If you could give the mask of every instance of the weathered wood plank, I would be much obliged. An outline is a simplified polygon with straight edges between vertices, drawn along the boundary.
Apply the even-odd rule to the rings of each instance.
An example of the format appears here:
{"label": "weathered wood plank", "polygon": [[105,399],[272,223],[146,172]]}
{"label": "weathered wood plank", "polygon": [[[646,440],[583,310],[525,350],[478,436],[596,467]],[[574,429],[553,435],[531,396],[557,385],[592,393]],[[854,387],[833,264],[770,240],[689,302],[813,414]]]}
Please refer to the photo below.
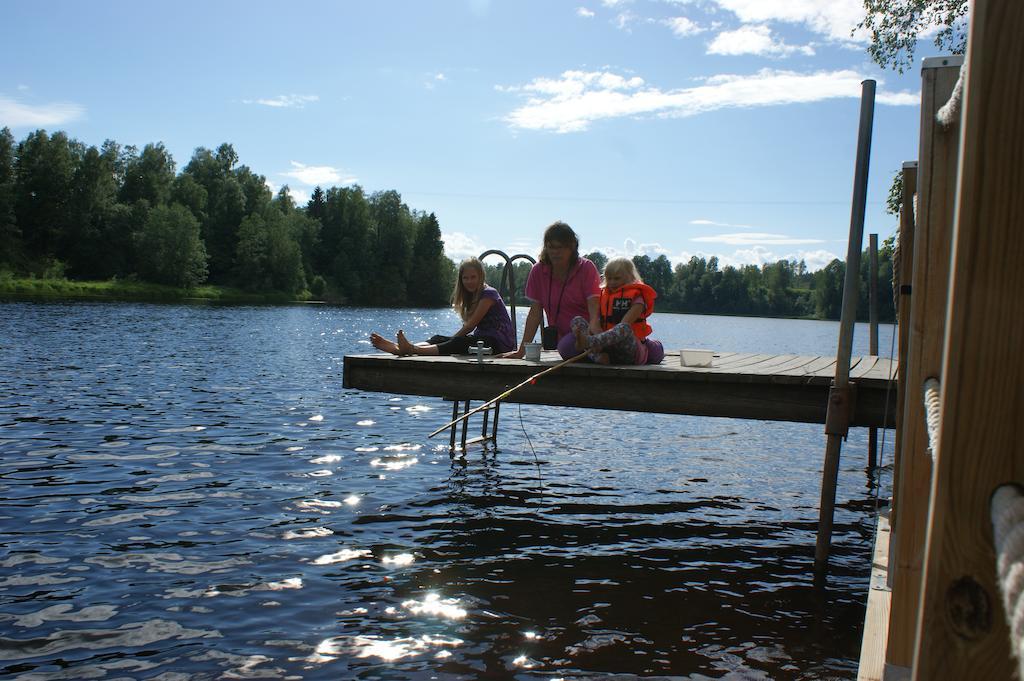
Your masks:
{"label": "weathered wood plank", "polygon": [[851,366],[850,379],[859,379],[868,376],[879,364],[880,358],[872,356],[858,358],[856,364]]}
{"label": "weathered wood plank", "polygon": [[883,513],[878,516],[876,538],[871,569],[870,588],[868,594],[864,628],[857,681],[883,681],[886,648],[887,644],[891,593],[886,585],[889,560],[889,549],[890,533],[887,514]]}
{"label": "weathered wood plank", "polygon": [[[507,401],[577,407],[817,423],[824,423],[830,377],[805,374],[805,367],[820,363],[820,357],[768,356],[748,354],[740,358],[741,367],[712,366],[707,368],[685,367],[670,362],[654,366],[607,366],[576,364],[568,366],[517,392]],[[545,353],[540,362],[494,359],[482,363],[455,357],[395,357],[387,354],[346,356],[343,377],[344,387],[391,393],[477,400],[489,399],[558,361],[556,353]],[[885,420],[884,394],[889,381],[867,381],[861,386],[853,425],[882,425]],[[769,373],[765,367],[774,362],[781,373]],[[889,425],[895,420],[893,407],[889,407]]]}

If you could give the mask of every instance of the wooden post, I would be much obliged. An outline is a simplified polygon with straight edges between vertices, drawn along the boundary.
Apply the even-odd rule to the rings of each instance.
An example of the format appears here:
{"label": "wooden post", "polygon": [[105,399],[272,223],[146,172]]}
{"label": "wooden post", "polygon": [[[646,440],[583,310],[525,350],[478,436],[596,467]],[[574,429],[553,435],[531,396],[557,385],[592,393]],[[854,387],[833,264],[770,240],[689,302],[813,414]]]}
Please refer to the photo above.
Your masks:
{"label": "wooden post", "polygon": [[1024,481],[1024,441],[1020,427],[1024,404],[1024,266],[1024,102],[1019,87],[1024,61],[1024,4],[1017,0],[977,0],[971,3],[971,17],[953,246],[953,271],[944,348],[941,407],[942,423],[935,468],[925,565],[921,622],[915,650],[914,678],[919,680],[1010,679],[1015,677],[1006,622],[997,585],[989,506],[992,493],[1002,483]]}
{"label": "wooden post", "polygon": [[[902,189],[900,215],[899,252],[898,265],[899,277],[896,303],[897,313],[898,337],[897,341],[898,353],[896,404],[896,425],[894,439],[893,488],[897,490],[901,469],[902,435],[902,418],[906,392],[906,371],[911,299],[910,293],[912,289],[915,222],[914,200],[917,184],[917,161],[904,162],[902,170]],[[890,528],[894,525],[900,501],[894,497],[890,512]],[[895,548],[890,548],[890,564],[895,558]],[[891,537],[895,535],[895,531],[891,530]],[[888,574],[891,582],[891,570]]]}
{"label": "wooden post", "polygon": [[822,475],[818,531],[816,542],[814,568],[819,574],[826,569],[832,531],[841,444],[848,431],[852,402],[849,377],[858,292],[860,264],[874,108],[875,81],[866,79],[863,83],[850,225],[835,375],[829,397],[826,419],[827,442]]}
{"label": "wooden post", "polygon": [[[875,232],[869,235],[869,291],[868,296],[869,318],[869,355],[878,356],[879,321],[878,316],[878,236]],[[874,469],[877,464],[877,429],[873,427],[869,429],[868,458],[868,469]]]}
{"label": "wooden post", "polygon": [[930,376],[941,377],[942,334],[945,322],[952,223],[955,195],[958,142],[957,128],[942,130],[934,117],[953,91],[963,57],[925,59],[922,68],[921,139],[917,184],[917,218],[914,233],[914,262],[906,356],[901,362],[906,365],[899,478],[894,494],[898,510],[893,527],[893,566],[889,637],[886,661],[889,666],[910,668],[912,661],[914,637],[919,613],[919,599],[931,474],[931,459],[927,450],[924,410],[921,396],[924,380]]}
{"label": "wooden post", "polygon": [[[903,165],[903,192],[900,198],[899,221],[899,288],[896,294],[896,323],[899,336],[896,341],[898,360],[896,374],[896,434],[893,439],[893,487],[895,491],[899,479],[900,463],[903,440],[903,404],[906,397],[906,353],[910,328],[910,295],[913,270],[914,195],[918,192],[918,161],[905,161]],[[895,515],[898,509],[897,499],[894,501],[889,520],[890,526],[895,523]]]}

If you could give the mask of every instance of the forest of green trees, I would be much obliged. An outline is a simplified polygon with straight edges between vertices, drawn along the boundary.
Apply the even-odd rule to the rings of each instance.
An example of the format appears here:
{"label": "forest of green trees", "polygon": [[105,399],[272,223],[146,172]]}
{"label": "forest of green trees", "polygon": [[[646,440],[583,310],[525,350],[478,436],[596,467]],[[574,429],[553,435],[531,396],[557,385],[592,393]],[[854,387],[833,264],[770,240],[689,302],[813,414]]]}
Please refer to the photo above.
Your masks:
{"label": "forest of green trees", "polygon": [[[687,262],[673,266],[665,255],[653,259],[643,254],[632,258],[642,279],[658,292],[656,310],[666,312],[830,319],[839,319],[845,273],[845,262],[836,259],[817,272],[809,272],[803,262],[780,260],[772,264],[719,267],[718,258],[693,257]],[[891,280],[894,238],[889,238],[879,249],[878,312],[880,321],[893,321],[895,317]],[[861,256],[858,319],[867,320],[870,265],[869,255],[866,250]],[[496,286],[502,281],[502,269],[496,260],[485,263],[486,278]],[[518,261],[515,270],[516,289],[521,293],[529,271],[529,263]],[[586,254],[601,270],[608,259],[602,252],[595,251]],[[516,303],[522,304],[521,294]]]}
{"label": "forest of green trees", "polygon": [[[224,143],[214,151],[199,147],[181,171],[162,143],[147,144],[142,150],[108,140],[99,148],[39,129],[18,143],[7,128],[0,130],[0,276],[84,280],[137,280],[187,289],[206,283],[255,292],[279,292],[357,305],[435,307],[449,302],[456,266],[445,255],[436,215],[410,209],[394,189],[367,194],[358,186],[316,188],[306,206],[295,206],[286,187],[273,197],[263,177],[241,164],[231,144]],[[674,267],[667,257],[634,256],[641,277],[659,292],[658,311],[838,319],[846,265],[837,259],[813,274],[802,262],[782,260],[772,264],[719,267],[717,258],[693,258]],[[893,320],[890,238],[880,251],[879,310],[882,321]],[[861,262],[860,316],[866,319],[868,257]],[[501,271],[489,260],[487,280],[498,286]],[[521,292],[529,265],[520,263],[515,279]],[[595,251],[587,255],[601,267],[607,258]]]}
{"label": "forest of green trees", "polygon": [[9,129],[0,130],[0,268],[16,276],[81,279],[134,279],[188,289],[206,282],[251,291],[309,292],[314,296],[356,304],[437,306],[446,304],[454,281],[451,261],[444,256],[439,223],[434,215],[411,210],[394,190],[366,195],[359,186],[316,190],[306,207],[296,207],[285,187],[273,197],[263,177],[241,164],[231,144],[222,144],[214,151],[199,147],[179,174],[172,156],[161,143],[148,144],[141,150],[108,140],[99,148],[87,146],[60,132],[35,131],[16,144]]}

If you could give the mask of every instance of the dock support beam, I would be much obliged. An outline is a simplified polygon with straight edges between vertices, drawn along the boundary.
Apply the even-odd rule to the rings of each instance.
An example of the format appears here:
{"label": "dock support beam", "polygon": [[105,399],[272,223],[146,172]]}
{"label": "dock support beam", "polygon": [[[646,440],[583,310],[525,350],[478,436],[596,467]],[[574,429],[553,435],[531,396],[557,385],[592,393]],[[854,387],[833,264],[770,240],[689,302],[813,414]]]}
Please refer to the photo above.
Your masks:
{"label": "dock support beam", "polygon": [[[879,273],[878,252],[878,236],[875,232],[869,236],[869,247],[868,251],[870,260],[869,277],[869,293],[868,297],[869,315],[869,354],[874,357],[879,355],[879,321],[878,298],[878,277]],[[878,433],[876,428],[872,427],[869,431],[868,454],[868,469],[873,470],[877,465]]]}
{"label": "dock support beam", "polygon": [[[849,379],[854,327],[858,294],[859,273],[865,211],[876,83],[870,79],[862,82],[862,94],[852,206],[835,377],[830,395],[826,420],[827,443],[822,476],[818,532],[815,551],[814,570],[820,574],[827,566],[833,522],[841,443],[847,432],[852,404]],[[833,416],[837,409],[844,410]]]}

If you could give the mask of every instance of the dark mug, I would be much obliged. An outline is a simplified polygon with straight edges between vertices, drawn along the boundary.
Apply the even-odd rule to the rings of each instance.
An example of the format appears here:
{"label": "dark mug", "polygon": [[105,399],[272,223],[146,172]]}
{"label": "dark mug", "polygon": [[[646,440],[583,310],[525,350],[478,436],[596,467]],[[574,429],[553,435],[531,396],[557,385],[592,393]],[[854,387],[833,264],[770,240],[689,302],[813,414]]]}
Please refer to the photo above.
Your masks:
{"label": "dark mug", "polygon": [[556,327],[552,326],[546,326],[542,328],[541,337],[542,345],[545,350],[553,350],[557,349],[558,343],[558,331]]}

